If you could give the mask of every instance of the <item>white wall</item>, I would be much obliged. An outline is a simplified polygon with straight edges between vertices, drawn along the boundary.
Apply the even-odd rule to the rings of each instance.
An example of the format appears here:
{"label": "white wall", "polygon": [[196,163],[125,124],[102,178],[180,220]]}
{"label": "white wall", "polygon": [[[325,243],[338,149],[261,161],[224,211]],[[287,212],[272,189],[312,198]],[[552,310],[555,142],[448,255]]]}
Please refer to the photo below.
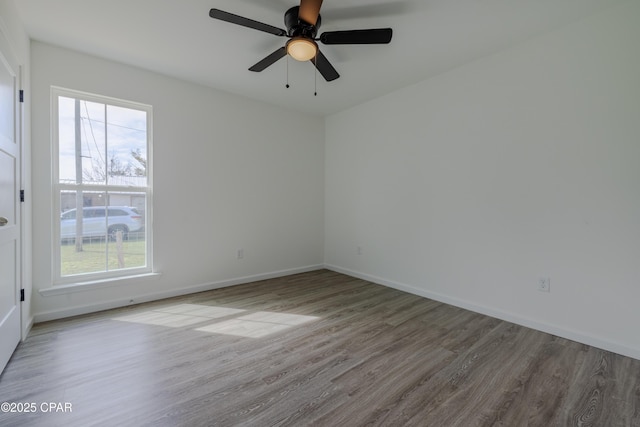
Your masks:
{"label": "white wall", "polygon": [[[629,2],[519,46],[327,118],[325,174],[325,263],[331,268],[632,356],[640,359],[640,153],[640,2]],[[551,277],[551,293],[537,291],[538,277]]]}
{"label": "white wall", "polygon": [[30,42],[17,11],[12,1],[8,0],[0,0],[0,29],[6,36],[14,51],[12,53],[16,58],[21,69],[21,87],[24,91],[25,97],[22,110],[22,127],[21,132],[22,142],[21,188],[25,190],[27,196],[26,202],[21,205],[22,236],[21,243],[22,260],[21,271],[21,285],[25,292],[26,298],[21,308],[22,338],[26,337],[33,323],[33,318],[31,304],[32,285],[31,238],[31,222],[32,200],[29,196],[31,192],[31,170],[30,166],[31,146],[30,125],[31,121],[30,108]]}
{"label": "white wall", "polygon": [[[56,295],[33,293],[37,321],[125,304],[132,298],[136,302],[212,287],[317,268],[323,264],[324,164],[324,122],[321,118],[304,115],[104,60],[37,42],[32,42],[34,229],[34,286],[40,291],[52,288],[51,260],[52,208],[50,140],[50,86],[54,85],[153,105],[154,241],[154,268],[161,276],[125,281],[115,286]],[[236,252],[244,248],[244,260],[236,260]]]}

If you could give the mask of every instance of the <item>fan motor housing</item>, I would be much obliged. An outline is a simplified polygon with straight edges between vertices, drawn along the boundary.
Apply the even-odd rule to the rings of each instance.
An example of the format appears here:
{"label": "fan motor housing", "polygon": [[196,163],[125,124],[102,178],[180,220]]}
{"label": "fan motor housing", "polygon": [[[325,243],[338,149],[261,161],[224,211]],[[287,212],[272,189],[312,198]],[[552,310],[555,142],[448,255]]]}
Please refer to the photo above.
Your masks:
{"label": "fan motor housing", "polygon": [[287,27],[289,37],[297,37],[316,38],[317,32],[321,25],[321,16],[318,15],[316,26],[299,19],[299,6],[294,6],[285,12],[284,19],[285,26]]}

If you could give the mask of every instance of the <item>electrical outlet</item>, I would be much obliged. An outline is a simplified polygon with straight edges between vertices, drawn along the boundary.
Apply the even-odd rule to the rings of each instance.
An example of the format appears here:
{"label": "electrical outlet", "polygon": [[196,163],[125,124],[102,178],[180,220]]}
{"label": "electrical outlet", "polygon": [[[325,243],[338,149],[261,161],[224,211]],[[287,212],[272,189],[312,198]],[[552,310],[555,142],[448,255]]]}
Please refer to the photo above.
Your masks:
{"label": "electrical outlet", "polygon": [[363,251],[361,246],[357,246],[356,251],[357,251],[357,255],[362,255]]}
{"label": "electrical outlet", "polygon": [[538,279],[538,290],[542,292],[550,292],[550,278],[548,277],[542,277]]}
{"label": "electrical outlet", "polygon": [[244,249],[238,249],[237,254],[237,259],[239,260],[244,258]]}

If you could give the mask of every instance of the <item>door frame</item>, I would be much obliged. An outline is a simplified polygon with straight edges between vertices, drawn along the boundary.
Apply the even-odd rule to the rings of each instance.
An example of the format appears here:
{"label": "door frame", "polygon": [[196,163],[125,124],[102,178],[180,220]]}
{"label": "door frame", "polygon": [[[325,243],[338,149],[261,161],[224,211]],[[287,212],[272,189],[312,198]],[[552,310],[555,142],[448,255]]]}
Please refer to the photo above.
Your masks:
{"label": "door frame", "polygon": [[[24,176],[23,139],[23,125],[22,68],[5,27],[0,20],[0,66],[4,67],[9,71],[9,75],[13,80],[12,90],[13,122],[13,132],[12,139],[5,153],[14,159],[13,180],[12,184],[14,192],[13,197],[13,219],[15,230],[8,229],[9,243],[14,242],[14,262],[13,266],[15,287],[14,291],[12,305],[7,317],[3,319],[8,333],[5,337],[12,347],[4,349],[0,363],[0,373],[3,371],[15,348],[14,341],[16,346],[25,339],[27,330],[24,326],[24,312],[22,304],[23,299],[21,291],[23,287],[24,265],[22,259],[24,255],[22,243],[24,233],[22,204],[20,194],[22,188]],[[16,145],[11,147],[11,142]]]}

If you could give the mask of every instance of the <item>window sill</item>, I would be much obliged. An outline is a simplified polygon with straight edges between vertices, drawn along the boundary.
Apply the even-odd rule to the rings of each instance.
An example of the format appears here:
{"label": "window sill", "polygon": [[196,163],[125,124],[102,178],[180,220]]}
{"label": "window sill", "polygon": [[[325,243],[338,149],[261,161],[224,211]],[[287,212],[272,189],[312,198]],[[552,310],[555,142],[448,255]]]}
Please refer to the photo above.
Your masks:
{"label": "window sill", "polygon": [[59,285],[49,288],[37,290],[39,294],[45,297],[68,294],[105,288],[117,286],[128,285],[131,280],[145,279],[157,277],[161,275],[161,273],[146,273],[142,274],[113,278],[103,279]]}

